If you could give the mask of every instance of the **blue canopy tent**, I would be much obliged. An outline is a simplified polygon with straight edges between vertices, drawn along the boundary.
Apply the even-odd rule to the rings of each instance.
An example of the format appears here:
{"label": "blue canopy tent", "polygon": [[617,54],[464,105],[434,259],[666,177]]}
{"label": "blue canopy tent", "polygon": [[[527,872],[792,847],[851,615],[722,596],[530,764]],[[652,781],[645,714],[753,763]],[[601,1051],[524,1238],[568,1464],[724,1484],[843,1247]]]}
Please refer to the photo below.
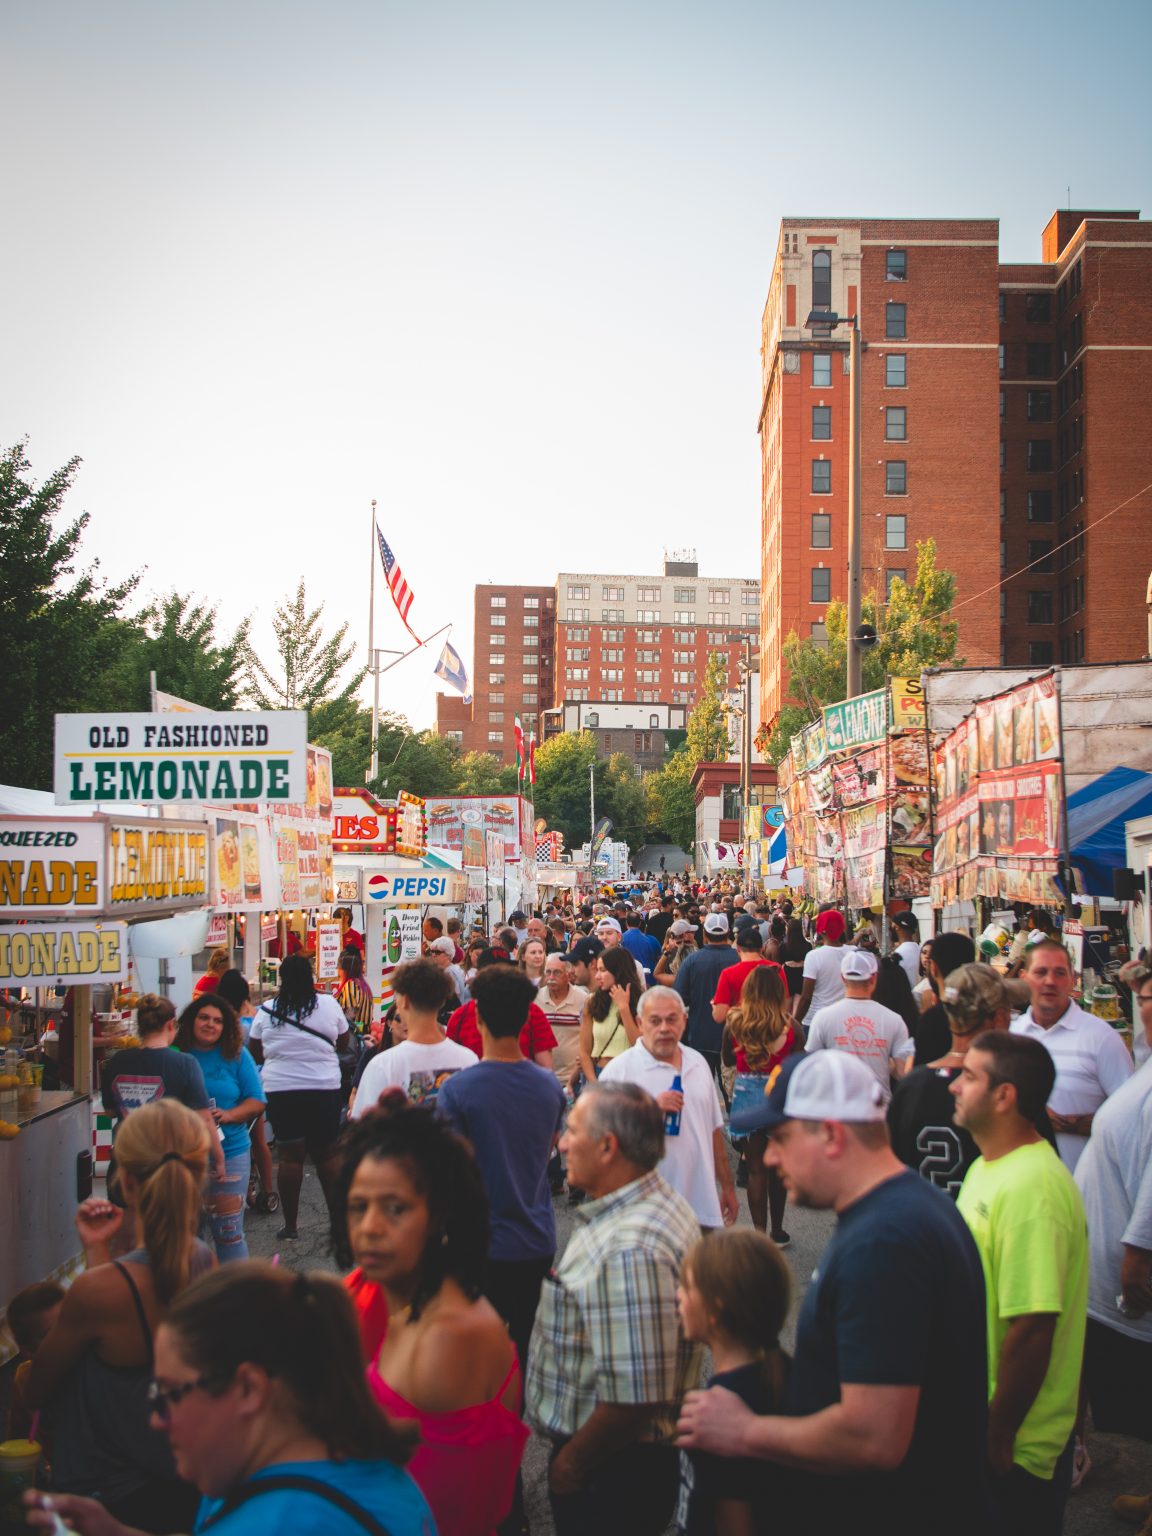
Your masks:
{"label": "blue canopy tent", "polygon": [[1080,888],[1087,894],[1112,896],[1112,872],[1127,865],[1125,823],[1129,820],[1152,814],[1152,774],[1126,767],[1116,767],[1068,797],[1068,831],[1071,862],[1078,871]]}

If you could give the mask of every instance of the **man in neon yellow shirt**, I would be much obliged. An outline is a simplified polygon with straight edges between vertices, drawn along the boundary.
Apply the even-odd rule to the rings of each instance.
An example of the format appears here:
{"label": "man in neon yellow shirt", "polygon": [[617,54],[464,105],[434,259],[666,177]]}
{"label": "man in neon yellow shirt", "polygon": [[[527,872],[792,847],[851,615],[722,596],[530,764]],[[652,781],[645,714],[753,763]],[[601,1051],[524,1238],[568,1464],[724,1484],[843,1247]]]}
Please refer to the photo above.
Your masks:
{"label": "man in neon yellow shirt", "polygon": [[968,1130],[983,1154],[968,1171],[957,1202],[980,1251],[986,1281],[990,1391],[988,1452],[1006,1528],[1018,1536],[1059,1536],[1071,1475],[1071,1437],[1076,1414],[1085,1331],[1088,1271],[1087,1229],[1082,1202],[1074,1180],[1051,1147],[1037,1133],[1034,1123],[1048,1100],[1056,1073],[1050,1055],[1038,1041],[1004,1032],[978,1035],[951,1090],[956,1100],[955,1122]]}

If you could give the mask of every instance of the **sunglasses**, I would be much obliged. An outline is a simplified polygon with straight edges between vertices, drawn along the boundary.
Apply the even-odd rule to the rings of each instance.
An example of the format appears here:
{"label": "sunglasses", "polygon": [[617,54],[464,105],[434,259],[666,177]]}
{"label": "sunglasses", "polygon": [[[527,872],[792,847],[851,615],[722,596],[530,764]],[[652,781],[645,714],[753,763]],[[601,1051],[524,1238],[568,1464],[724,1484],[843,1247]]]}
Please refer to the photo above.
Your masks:
{"label": "sunglasses", "polygon": [[207,1389],[225,1383],[230,1377],[214,1376],[206,1376],[164,1387],[157,1380],[152,1380],[149,1384],[146,1395],[151,1413],[166,1423],[171,1418],[171,1409],[179,1403],[194,1390]]}

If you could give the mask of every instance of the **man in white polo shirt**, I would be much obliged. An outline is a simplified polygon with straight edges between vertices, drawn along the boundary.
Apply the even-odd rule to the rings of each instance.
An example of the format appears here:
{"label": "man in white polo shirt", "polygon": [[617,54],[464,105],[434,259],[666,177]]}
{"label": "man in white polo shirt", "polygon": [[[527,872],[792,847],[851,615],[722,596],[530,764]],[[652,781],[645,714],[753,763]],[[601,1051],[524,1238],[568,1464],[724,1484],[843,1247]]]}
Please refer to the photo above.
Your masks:
{"label": "man in white polo shirt", "polygon": [[1133,1074],[1133,1061],[1121,1036],[1106,1021],[1086,1012],[1071,1000],[1075,979],[1069,954],[1058,940],[1049,938],[1036,943],[1028,952],[1024,974],[1032,999],[1031,1007],[1011,1024],[1011,1031],[1040,1040],[1050,1052],[1056,1067],[1056,1081],[1047,1107],[1061,1159],[1073,1171],[1089,1138],[1095,1113],[1108,1097]]}
{"label": "man in white polo shirt", "polygon": [[[665,1114],[679,1113],[679,1131],[666,1130],[664,1156],[657,1169],[667,1183],[689,1201],[702,1227],[713,1228],[734,1223],[738,1214],[738,1199],[723,1130],[723,1116],[709,1065],[702,1055],[681,1043],[688,1017],[682,997],[670,987],[654,986],[643,994],[639,1008],[640,1039],[608,1064],[601,1073],[600,1082],[623,1081],[634,1083],[654,1097]],[[671,1087],[678,1076],[681,1090]]]}

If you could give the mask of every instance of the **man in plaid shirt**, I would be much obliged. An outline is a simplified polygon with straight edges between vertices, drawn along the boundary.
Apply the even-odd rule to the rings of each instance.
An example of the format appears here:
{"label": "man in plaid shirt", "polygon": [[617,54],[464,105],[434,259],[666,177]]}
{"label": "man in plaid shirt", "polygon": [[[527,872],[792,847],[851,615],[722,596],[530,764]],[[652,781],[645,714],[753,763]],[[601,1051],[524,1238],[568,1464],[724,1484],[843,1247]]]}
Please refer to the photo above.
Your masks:
{"label": "man in plaid shirt", "polygon": [[554,1442],[549,1484],[556,1536],[657,1536],[668,1525],[677,1486],[678,1462],[673,1441],[678,1405],[701,1378],[702,1352],[680,1334],[675,1295],[681,1259],[701,1234],[693,1209],[655,1170],[663,1154],[663,1114],[653,1098],[634,1084],[595,1084],[577,1099],[559,1146],[567,1156],[569,1182],[589,1195],[563,1258],[544,1283],[529,1355],[526,1400],[528,1418]]}

